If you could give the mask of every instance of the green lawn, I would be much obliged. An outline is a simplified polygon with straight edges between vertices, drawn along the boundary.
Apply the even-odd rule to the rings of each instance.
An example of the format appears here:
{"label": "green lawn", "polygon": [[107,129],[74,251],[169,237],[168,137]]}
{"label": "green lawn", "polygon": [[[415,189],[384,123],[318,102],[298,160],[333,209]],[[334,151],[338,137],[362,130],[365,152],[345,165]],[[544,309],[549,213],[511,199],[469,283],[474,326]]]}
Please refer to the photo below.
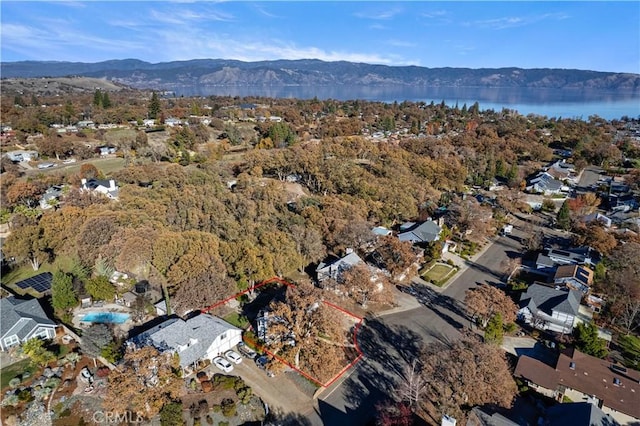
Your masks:
{"label": "green lawn", "polygon": [[428,280],[435,281],[440,281],[442,280],[453,271],[453,267],[447,264],[437,263],[429,269],[423,272],[422,277]]}
{"label": "green lawn", "polygon": [[3,389],[9,385],[9,381],[27,371],[33,375],[33,374],[36,369],[36,367],[32,365],[29,359],[24,359],[8,366],[0,370],[0,387]]}
{"label": "green lawn", "polygon": [[[64,256],[60,256],[52,263],[44,262],[37,271],[34,271],[30,264],[25,264],[15,268],[2,276],[2,284],[10,288],[20,294],[24,293],[24,291],[15,287],[14,284],[20,281],[45,272],[49,272],[53,273],[60,269],[64,271],[71,271],[72,259]],[[32,295],[37,297],[36,293]]]}
{"label": "green lawn", "polygon": [[224,320],[229,323],[239,328],[244,329],[249,323],[246,317],[242,316],[236,312],[234,312],[224,317]]}

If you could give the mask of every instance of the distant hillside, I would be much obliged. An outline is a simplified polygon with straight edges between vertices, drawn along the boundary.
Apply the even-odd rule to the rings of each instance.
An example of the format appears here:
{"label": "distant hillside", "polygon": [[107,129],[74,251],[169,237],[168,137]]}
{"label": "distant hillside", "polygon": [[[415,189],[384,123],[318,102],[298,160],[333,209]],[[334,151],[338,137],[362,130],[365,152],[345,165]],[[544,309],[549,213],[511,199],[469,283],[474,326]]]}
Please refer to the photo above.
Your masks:
{"label": "distant hillside", "polygon": [[125,88],[120,84],[103,78],[77,77],[54,77],[50,78],[4,78],[2,81],[2,93],[11,95],[28,93],[38,96],[44,95],[47,96],[64,94],[93,92],[97,89],[104,91],[118,91]]}
{"label": "distant hillside", "polygon": [[154,64],[133,59],[93,63],[30,61],[0,63],[1,78],[16,78],[82,76],[102,78],[140,89],[176,90],[184,87],[203,86],[245,86],[268,85],[272,86],[353,85],[405,85],[439,87],[514,87],[572,89],[591,89],[640,93],[640,74],[601,72],[582,70],[501,68],[497,69],[431,68],[412,66],[390,66],[348,62],[326,62],[318,60],[283,60],[252,62],[217,59],[178,61]]}

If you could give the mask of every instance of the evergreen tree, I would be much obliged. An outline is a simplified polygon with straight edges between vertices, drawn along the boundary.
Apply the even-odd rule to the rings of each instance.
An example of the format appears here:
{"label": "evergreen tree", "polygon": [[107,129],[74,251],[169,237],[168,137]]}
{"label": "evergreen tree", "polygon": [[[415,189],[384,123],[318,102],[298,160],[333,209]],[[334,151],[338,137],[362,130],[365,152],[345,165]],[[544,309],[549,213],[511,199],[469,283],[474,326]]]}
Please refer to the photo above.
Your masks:
{"label": "evergreen tree", "polygon": [[160,101],[156,92],[153,92],[151,100],[148,107],[148,114],[149,118],[153,119],[157,119],[160,113],[161,108]]}
{"label": "evergreen tree", "polygon": [[93,105],[96,106],[102,106],[103,101],[102,100],[102,93],[98,88],[94,93]]}
{"label": "evergreen tree", "polygon": [[584,353],[600,358],[604,358],[608,353],[605,340],[598,337],[598,328],[592,321],[589,324],[579,323],[574,330],[575,345],[577,349]]}
{"label": "evergreen tree", "polygon": [[94,324],[89,327],[83,332],[80,347],[83,353],[87,356],[92,358],[96,358],[102,355],[103,350],[109,345],[113,343],[113,334],[107,325],[99,323],[98,324]]}
{"label": "evergreen tree", "polygon": [[75,306],[79,302],[73,287],[72,276],[59,270],[54,273],[52,280],[52,304],[55,310],[64,311]]}
{"label": "evergreen tree", "polygon": [[560,227],[564,230],[569,230],[571,226],[570,215],[569,207],[566,201],[565,201],[558,212],[557,217],[557,222]]}
{"label": "evergreen tree", "polygon": [[102,107],[105,109],[111,108],[112,104],[109,97],[108,92],[105,92],[102,96]]}
{"label": "evergreen tree", "polygon": [[503,325],[502,316],[500,313],[496,313],[490,319],[485,330],[484,338],[487,343],[501,344],[503,340]]}

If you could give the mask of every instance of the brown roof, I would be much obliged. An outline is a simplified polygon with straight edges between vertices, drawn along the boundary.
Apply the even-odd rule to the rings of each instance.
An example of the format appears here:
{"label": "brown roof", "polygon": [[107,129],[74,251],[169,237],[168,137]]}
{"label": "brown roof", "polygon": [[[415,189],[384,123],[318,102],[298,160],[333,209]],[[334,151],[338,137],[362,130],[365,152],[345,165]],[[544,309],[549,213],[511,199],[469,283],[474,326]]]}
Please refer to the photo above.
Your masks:
{"label": "brown roof", "polygon": [[554,279],[576,277],[586,282],[584,284],[591,285],[593,281],[593,271],[587,267],[580,265],[563,265],[557,267]]}
{"label": "brown roof", "polygon": [[541,362],[526,356],[520,357],[515,371],[515,375],[526,379],[545,388],[555,390],[559,385],[574,389],[588,395],[593,395],[603,402],[603,405],[638,419],[640,419],[640,372],[626,368],[613,368],[611,362],[594,357],[575,350],[571,353],[561,353],[558,358],[555,369]]}
{"label": "brown roof", "polygon": [[523,355],[519,357],[514,374],[516,377],[520,377],[528,380],[540,386],[550,389],[555,390],[559,380],[557,373],[554,368],[536,359]]}
{"label": "brown roof", "polygon": [[[613,369],[611,362],[588,355],[574,350],[572,357],[561,353],[555,366],[560,378],[559,384],[578,390],[586,394],[594,395],[602,401],[604,405],[618,411],[640,419],[640,372],[626,368]],[[614,384],[614,378],[619,380],[619,385]],[[575,365],[575,369],[570,369],[572,361]]]}

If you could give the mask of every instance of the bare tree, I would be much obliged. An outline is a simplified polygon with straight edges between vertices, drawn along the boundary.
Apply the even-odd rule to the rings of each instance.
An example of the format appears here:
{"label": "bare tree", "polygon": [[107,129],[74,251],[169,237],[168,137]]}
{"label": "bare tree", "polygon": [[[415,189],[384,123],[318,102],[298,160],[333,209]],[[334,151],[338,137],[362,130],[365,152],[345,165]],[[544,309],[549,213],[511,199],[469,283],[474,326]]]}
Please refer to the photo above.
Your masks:
{"label": "bare tree", "polygon": [[398,395],[401,400],[407,402],[410,407],[415,407],[422,399],[427,388],[427,382],[421,374],[421,369],[418,362],[418,359],[413,359],[412,363],[406,365],[403,370],[402,379],[396,389]]}

